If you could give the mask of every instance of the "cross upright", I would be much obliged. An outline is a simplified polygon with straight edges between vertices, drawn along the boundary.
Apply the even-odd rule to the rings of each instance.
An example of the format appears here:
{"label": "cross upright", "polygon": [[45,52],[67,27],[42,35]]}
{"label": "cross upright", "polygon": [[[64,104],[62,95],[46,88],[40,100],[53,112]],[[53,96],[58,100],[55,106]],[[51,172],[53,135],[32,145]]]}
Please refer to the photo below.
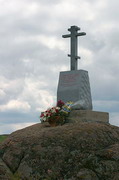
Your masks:
{"label": "cross upright", "polygon": [[68,53],[68,55],[71,59],[71,65],[70,63],[71,72],[73,70],[77,70],[77,59],[81,59],[80,58],[77,54],[78,49],[77,44],[78,46],[78,38],[76,37],[86,35],[86,33],[84,32],[78,33],[78,30],[80,30],[80,28],[76,26],[72,26],[67,30],[71,32],[71,34],[63,35],[61,36],[64,38],[72,37],[71,38],[71,54],[69,55]]}

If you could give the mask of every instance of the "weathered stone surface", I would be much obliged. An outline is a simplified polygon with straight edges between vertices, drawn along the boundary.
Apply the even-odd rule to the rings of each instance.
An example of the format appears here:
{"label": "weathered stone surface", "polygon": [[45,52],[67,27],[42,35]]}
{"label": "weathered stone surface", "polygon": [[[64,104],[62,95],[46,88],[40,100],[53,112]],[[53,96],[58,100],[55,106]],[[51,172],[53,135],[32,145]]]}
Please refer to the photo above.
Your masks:
{"label": "weathered stone surface", "polygon": [[91,170],[84,168],[85,169],[80,169],[80,170],[77,175],[77,178],[80,179],[94,180],[98,180],[98,178],[96,174],[94,174],[96,173]]}
{"label": "weathered stone surface", "polygon": [[64,101],[65,103],[69,101],[77,102],[77,101],[81,100],[85,101],[85,108],[91,110],[92,108],[92,100],[91,95],[90,84],[89,79],[88,72],[83,70],[73,70],[75,71],[70,71],[60,72],[59,82],[58,86],[57,95],[57,101],[60,100]]}
{"label": "weathered stone surface", "polygon": [[[69,123],[62,125],[64,126],[50,127],[47,123],[41,124],[37,124],[12,133],[0,146],[0,159],[4,162],[2,166],[0,164],[0,175],[2,178],[2,180],[7,180],[6,171],[10,171],[16,178],[17,176],[22,180],[30,180],[28,179],[37,180],[35,179],[42,180],[46,179],[49,180],[76,180],[80,179],[87,180],[118,180],[119,170],[119,127],[113,126],[108,124],[94,123]],[[13,178],[10,179],[13,180]]]}
{"label": "weathered stone surface", "polygon": [[8,166],[4,163],[2,159],[0,159],[0,179],[3,180],[10,180],[13,176],[13,174],[10,170]]}
{"label": "weathered stone surface", "polygon": [[105,123],[109,123],[109,113],[105,112],[94,111],[88,110],[72,110],[70,113],[69,118],[68,116],[68,121],[73,123],[74,121],[74,123],[79,122],[96,122]]}

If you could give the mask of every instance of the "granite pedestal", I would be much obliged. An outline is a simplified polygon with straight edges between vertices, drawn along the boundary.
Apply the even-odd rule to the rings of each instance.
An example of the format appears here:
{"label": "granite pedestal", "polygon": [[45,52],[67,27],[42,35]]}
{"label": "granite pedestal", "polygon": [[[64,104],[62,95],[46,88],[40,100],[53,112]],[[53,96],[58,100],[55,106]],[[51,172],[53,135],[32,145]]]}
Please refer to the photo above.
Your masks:
{"label": "granite pedestal", "polygon": [[105,112],[101,112],[88,110],[72,110],[70,113],[69,117],[67,119],[68,122],[76,123],[81,122],[94,122],[103,123],[107,123],[108,125],[109,121],[109,113]]}
{"label": "granite pedestal", "polygon": [[60,100],[61,100],[66,103],[66,102],[71,101],[76,102],[80,100],[81,101],[85,101],[86,105],[85,104],[86,109],[92,110],[92,100],[91,95],[90,84],[89,79],[88,72],[84,70],[72,70],[74,71],[70,71],[60,72],[59,82],[57,92],[57,101]]}

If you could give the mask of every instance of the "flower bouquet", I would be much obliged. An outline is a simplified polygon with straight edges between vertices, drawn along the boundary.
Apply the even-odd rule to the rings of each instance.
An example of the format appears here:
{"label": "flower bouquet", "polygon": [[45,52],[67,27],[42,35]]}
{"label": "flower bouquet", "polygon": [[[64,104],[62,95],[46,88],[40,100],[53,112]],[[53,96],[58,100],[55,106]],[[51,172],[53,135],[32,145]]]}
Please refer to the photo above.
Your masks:
{"label": "flower bouquet", "polygon": [[58,101],[56,106],[51,108],[47,109],[45,112],[41,113],[40,118],[41,122],[50,122],[48,123],[52,126],[63,125],[65,123],[66,119],[67,116],[68,118],[69,113],[71,110],[71,104],[72,106],[73,102],[67,102],[66,104],[62,101],[60,101],[62,100]]}

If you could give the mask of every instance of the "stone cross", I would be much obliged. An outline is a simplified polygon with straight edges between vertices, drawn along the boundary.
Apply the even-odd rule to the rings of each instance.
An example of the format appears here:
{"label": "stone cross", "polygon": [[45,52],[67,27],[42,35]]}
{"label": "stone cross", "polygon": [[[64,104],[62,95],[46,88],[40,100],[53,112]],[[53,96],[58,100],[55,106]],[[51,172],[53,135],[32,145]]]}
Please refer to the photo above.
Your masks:
{"label": "stone cross", "polygon": [[80,30],[80,28],[76,26],[72,26],[67,30],[71,32],[71,34],[64,35],[61,37],[66,38],[71,37],[71,54],[67,56],[71,57],[71,62],[70,67],[71,65],[71,72],[73,70],[77,70],[77,59],[81,59],[79,58],[81,57],[77,56],[78,47],[77,49],[78,40],[77,42],[77,37],[80,36],[86,35],[86,33],[84,32],[78,33],[78,30]]}

